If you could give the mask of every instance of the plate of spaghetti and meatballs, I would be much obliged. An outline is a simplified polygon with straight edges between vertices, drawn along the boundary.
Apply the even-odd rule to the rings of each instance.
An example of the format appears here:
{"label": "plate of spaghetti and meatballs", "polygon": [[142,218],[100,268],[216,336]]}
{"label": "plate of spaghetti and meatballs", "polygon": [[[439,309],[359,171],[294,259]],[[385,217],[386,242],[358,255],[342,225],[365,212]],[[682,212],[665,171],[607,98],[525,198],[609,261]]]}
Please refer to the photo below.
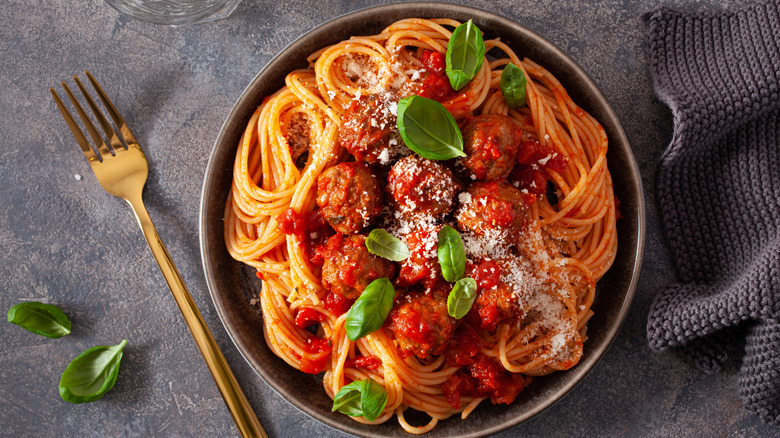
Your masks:
{"label": "plate of spaghetti and meatballs", "polygon": [[596,364],[616,335],[630,305],[641,262],[644,233],[644,209],[638,172],[629,144],[610,106],[587,75],[560,50],[523,26],[484,11],[453,5],[417,3],[377,7],[352,13],[310,31],[272,60],[244,91],[221,130],[207,167],[201,203],[201,248],[208,285],[220,318],[242,355],[271,386],[294,405],[321,422],[361,436],[480,436],[498,432],[534,416],[561,398]]}

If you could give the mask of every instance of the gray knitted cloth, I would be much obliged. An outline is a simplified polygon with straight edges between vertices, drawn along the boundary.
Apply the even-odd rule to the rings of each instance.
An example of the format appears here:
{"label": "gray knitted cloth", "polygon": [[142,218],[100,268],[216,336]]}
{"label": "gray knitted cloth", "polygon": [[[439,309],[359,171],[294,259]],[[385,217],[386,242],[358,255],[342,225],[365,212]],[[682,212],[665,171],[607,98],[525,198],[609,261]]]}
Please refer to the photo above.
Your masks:
{"label": "gray knitted cloth", "polygon": [[732,13],[698,15],[662,9],[643,16],[648,35],[651,69],[657,96],[673,110],[674,136],[662,157],[657,176],[657,201],[679,281],[659,293],[650,310],[647,327],[649,344],[654,350],[676,349],[702,369],[712,372],[720,370],[731,348],[745,343],[737,390],[746,408],[770,424],[780,425],[780,13],[780,0],[753,5]]}

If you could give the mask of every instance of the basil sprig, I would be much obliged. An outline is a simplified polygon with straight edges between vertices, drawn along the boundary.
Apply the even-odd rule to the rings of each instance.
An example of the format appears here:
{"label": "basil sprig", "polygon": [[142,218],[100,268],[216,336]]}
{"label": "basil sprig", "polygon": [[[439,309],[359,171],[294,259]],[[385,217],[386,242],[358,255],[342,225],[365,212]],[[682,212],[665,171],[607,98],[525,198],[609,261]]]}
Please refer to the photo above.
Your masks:
{"label": "basil sprig", "polygon": [[456,282],[447,299],[447,304],[448,314],[456,319],[460,319],[467,314],[476,298],[477,285],[475,280],[467,277],[468,278],[463,278]]}
{"label": "basil sprig", "polygon": [[345,325],[347,336],[350,340],[355,341],[380,329],[392,309],[395,296],[395,291],[391,282],[386,278],[380,278],[375,280],[367,286],[349,310],[346,318]]}
{"label": "basil sprig", "polygon": [[123,340],[120,344],[112,346],[96,346],[85,351],[72,360],[61,376],[59,384],[59,393],[62,399],[68,402],[76,404],[95,401],[99,399],[114,386],[119,371],[123,348],[127,344],[127,340]]}
{"label": "basil sprig", "polygon": [[448,110],[439,102],[419,96],[411,96],[400,99],[397,108],[397,125],[401,136],[407,147],[422,157],[431,160],[445,160],[466,155],[463,151],[463,141],[461,132],[454,118]]}
{"label": "basil sprig", "polygon": [[465,266],[466,262],[465,247],[459,232],[450,226],[446,225],[438,232],[437,253],[438,259],[444,279],[449,282],[454,282],[460,280],[465,275]]}
{"label": "basil sprig", "polygon": [[514,64],[510,63],[503,70],[500,81],[500,88],[505,100],[510,108],[517,108],[526,105],[526,78],[522,70]]}
{"label": "basil sprig", "polygon": [[55,339],[71,333],[71,322],[65,313],[56,305],[37,302],[24,302],[14,306],[9,309],[7,317],[8,321],[34,333],[50,338]]}
{"label": "basil sprig", "polygon": [[369,252],[383,258],[393,261],[402,261],[409,257],[410,253],[406,244],[402,241],[383,229],[373,229],[365,240],[365,246]]}
{"label": "basil sprig", "polygon": [[344,386],[335,396],[332,411],[338,411],[347,415],[356,417],[361,416],[370,421],[374,421],[381,413],[387,402],[387,393],[385,388],[369,377],[368,379],[358,380]]}
{"label": "basil sprig", "polygon": [[459,90],[471,81],[482,66],[483,60],[485,53],[485,46],[482,33],[478,27],[471,20],[460,25],[455,29],[450,38],[445,58],[446,66],[445,71],[454,90]]}

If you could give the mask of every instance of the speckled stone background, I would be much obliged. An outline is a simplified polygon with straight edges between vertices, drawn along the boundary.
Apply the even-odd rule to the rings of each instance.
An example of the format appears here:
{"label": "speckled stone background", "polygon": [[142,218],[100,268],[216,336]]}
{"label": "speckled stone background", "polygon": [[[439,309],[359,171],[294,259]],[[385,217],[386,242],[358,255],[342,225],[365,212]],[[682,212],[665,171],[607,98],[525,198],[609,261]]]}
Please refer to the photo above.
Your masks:
{"label": "speckled stone background", "polygon": [[[73,319],[73,334],[57,340],[40,337],[7,323],[0,323],[0,435],[24,437],[192,437],[237,436],[233,422],[125,203],[105,193],[95,179],[51,99],[47,88],[88,68],[97,77],[144,146],[151,168],[144,199],[160,234],[257,413],[272,437],[345,436],[308,418],[268,387],[251,369],[229,340],[212,306],[203,276],[198,245],[198,207],[203,171],[221,123],[245,86],[276,53],[312,27],[348,12],[382,2],[245,0],[228,20],[183,27],[161,27],[128,19],[98,0],[70,1],[3,0],[0,4],[0,252],[0,308],[5,309],[21,301],[34,300],[57,304]],[[502,437],[597,436],[780,436],[780,429],[766,425],[742,410],[735,391],[737,360],[721,375],[704,375],[670,354],[653,354],[645,342],[646,314],[654,294],[674,277],[659,227],[653,196],[655,164],[671,136],[672,122],[668,109],[653,97],[640,15],[661,6],[702,12],[737,8],[743,1],[501,0],[463,2],[514,19],[558,45],[586,70],[602,90],[622,122],[641,169],[646,196],[648,228],[644,266],[632,309],[615,343],[589,375],[561,401],[534,419],[498,435]],[[99,402],[74,406],[59,399],[57,389],[60,373],[71,359],[90,346],[114,344],[129,339],[116,387]]]}

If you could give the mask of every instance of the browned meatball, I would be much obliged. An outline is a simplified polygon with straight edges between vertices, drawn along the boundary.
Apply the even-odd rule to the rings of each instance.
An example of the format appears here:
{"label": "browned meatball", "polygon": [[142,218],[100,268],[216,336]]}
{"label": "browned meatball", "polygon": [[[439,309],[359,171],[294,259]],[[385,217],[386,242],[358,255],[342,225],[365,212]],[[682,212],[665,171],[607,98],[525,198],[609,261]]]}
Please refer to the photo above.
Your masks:
{"label": "browned meatball", "polygon": [[390,110],[391,103],[376,95],[368,95],[355,100],[341,117],[342,124],[339,129],[338,142],[358,160],[371,164],[379,162],[385,165],[393,153],[391,149],[394,144],[400,144],[396,126],[396,117]]}
{"label": "browned meatball", "polygon": [[452,208],[454,197],[460,187],[453,179],[451,171],[440,164],[415,155],[410,155],[397,162],[392,168],[388,176],[388,190],[391,195],[398,210],[406,214],[410,213],[440,216],[449,212]]}
{"label": "browned meatball", "polygon": [[493,331],[499,323],[514,318],[520,311],[518,298],[513,294],[513,286],[505,280],[504,271],[511,267],[496,260],[486,258],[467,264],[467,276],[474,279],[477,284],[477,297],[466,317],[470,324],[488,331]]}
{"label": "browned meatball", "polygon": [[464,152],[468,155],[460,160],[461,164],[470,171],[472,178],[479,180],[489,180],[506,178],[512,170],[514,166],[519,144],[523,133],[509,117],[495,114],[476,116],[463,128]]}
{"label": "browned meatball", "polygon": [[327,169],[318,177],[316,203],[321,208],[323,216],[330,226],[340,233],[347,234],[353,234],[358,232],[366,226],[377,216],[382,212],[383,194],[376,177],[366,165],[356,162],[343,162]]}
{"label": "browned meatball", "polygon": [[469,187],[468,191],[460,194],[459,199],[461,204],[456,214],[456,219],[461,230],[471,231],[480,236],[503,237],[514,241],[521,237],[524,232],[528,222],[528,195],[524,194],[503,180],[494,180],[483,182],[476,182]]}
{"label": "browned meatball", "polygon": [[413,354],[422,359],[432,355],[442,354],[457,328],[458,321],[448,315],[446,302],[450,286],[446,283],[439,283],[432,291],[426,292],[419,290],[412,291],[398,298],[387,320],[386,325],[394,336],[400,349],[406,353]]}
{"label": "browned meatball", "polygon": [[440,225],[429,229],[415,231],[404,236],[404,240],[410,252],[410,256],[402,262],[396,284],[403,287],[408,287],[420,283],[428,290],[438,281],[442,278],[441,271],[437,256],[437,251],[438,233],[441,228]]}
{"label": "browned meatball", "polygon": [[344,298],[351,299],[356,299],[371,282],[379,278],[391,278],[395,272],[395,266],[393,262],[376,256],[368,252],[365,246],[365,236],[360,234],[347,236],[337,234],[328,239],[323,252],[324,260],[322,271],[322,284],[328,290]]}

